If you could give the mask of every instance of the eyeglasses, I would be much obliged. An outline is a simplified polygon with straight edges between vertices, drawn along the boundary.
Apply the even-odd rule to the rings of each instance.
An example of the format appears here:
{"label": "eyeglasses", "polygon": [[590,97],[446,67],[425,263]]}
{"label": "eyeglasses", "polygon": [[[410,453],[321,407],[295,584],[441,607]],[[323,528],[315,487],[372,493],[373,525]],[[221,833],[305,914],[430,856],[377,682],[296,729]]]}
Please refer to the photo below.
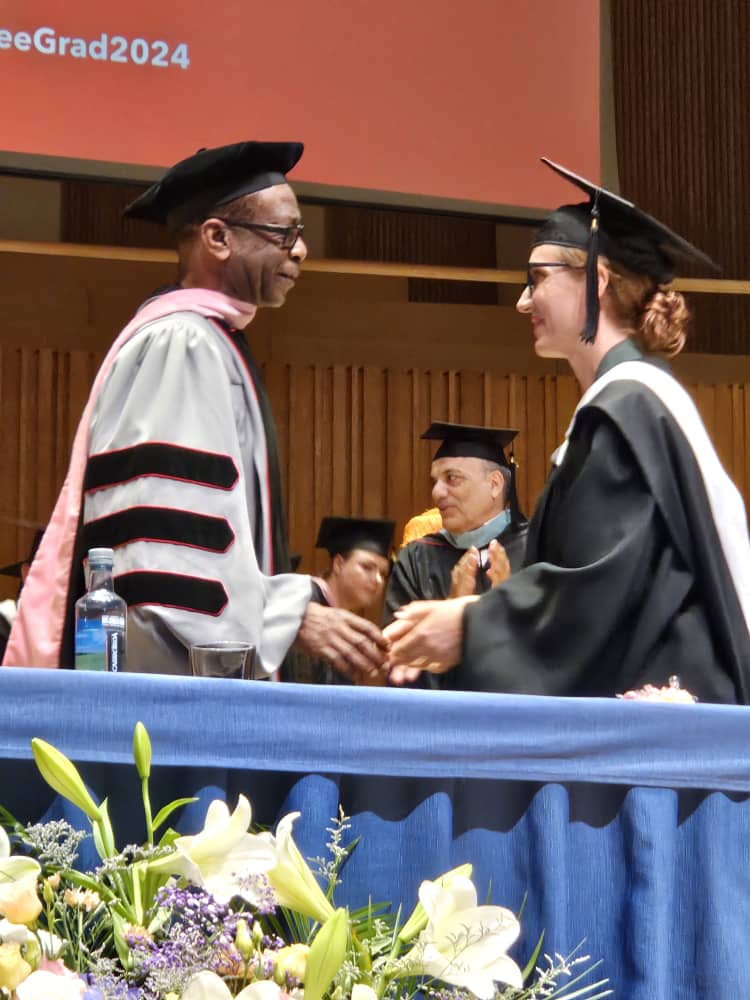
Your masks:
{"label": "eyeglasses", "polygon": [[304,232],[304,224],[298,224],[286,226],[272,224],[256,223],[240,221],[231,221],[220,219],[228,228],[237,228],[269,234],[277,240],[280,247],[287,250],[292,249]]}
{"label": "eyeglasses", "polygon": [[526,286],[531,294],[535,290],[537,283],[537,279],[533,272],[541,269],[552,268],[564,268],[572,270],[585,270],[586,264],[578,265],[574,265],[559,261],[553,262],[534,262],[529,264],[527,268],[527,279]]}

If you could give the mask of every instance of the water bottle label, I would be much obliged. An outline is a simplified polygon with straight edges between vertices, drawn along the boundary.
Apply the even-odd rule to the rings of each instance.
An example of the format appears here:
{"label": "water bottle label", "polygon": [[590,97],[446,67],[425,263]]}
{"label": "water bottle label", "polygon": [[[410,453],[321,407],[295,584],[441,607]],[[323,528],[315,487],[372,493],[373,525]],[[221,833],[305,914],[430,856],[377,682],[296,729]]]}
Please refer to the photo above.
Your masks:
{"label": "water bottle label", "polygon": [[[118,672],[124,668],[124,631],[120,630],[113,630],[106,633],[107,652],[106,650],[107,669],[112,672]],[[124,624],[120,617],[120,629],[122,629]]]}
{"label": "water bottle label", "polygon": [[79,621],[76,628],[75,637],[75,669],[106,672],[107,668],[107,637],[103,622],[98,620]]}

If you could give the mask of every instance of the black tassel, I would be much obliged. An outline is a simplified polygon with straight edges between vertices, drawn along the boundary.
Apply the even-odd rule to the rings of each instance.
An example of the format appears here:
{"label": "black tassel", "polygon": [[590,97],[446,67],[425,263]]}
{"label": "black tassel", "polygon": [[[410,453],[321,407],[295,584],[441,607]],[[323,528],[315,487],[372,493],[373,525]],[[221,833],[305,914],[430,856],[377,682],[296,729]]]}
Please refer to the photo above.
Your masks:
{"label": "black tassel", "polygon": [[520,509],[516,489],[516,475],[518,466],[513,453],[511,453],[508,466],[510,472],[509,495],[509,506],[511,514],[511,523],[518,525],[526,523],[527,519]]}
{"label": "black tassel", "polygon": [[599,192],[597,191],[591,210],[591,223],[586,266],[586,315],[584,328],[581,334],[582,341],[588,344],[592,343],[596,336],[599,317],[598,275],[599,233],[599,215],[598,198]]}

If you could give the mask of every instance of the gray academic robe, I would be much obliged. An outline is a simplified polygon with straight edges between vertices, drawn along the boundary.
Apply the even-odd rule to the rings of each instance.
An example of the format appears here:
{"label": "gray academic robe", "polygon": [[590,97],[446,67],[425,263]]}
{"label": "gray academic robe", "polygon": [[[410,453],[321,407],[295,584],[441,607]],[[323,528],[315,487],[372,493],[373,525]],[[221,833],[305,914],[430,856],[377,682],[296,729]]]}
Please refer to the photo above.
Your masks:
{"label": "gray academic robe", "polygon": [[77,435],[69,475],[54,514],[27,581],[6,662],[17,665],[72,666],[72,605],[83,589],[82,557],[90,546],[115,548],[115,588],[128,602],[127,670],[184,675],[188,670],[188,647],[193,643],[221,640],[244,640],[256,644],[265,672],[275,672],[296,634],[312,591],[309,576],[274,572],[275,502],[269,479],[269,450],[258,386],[233,326],[247,321],[255,309],[218,293],[199,289],[179,289],[153,299],[120,336],[106,358]]}

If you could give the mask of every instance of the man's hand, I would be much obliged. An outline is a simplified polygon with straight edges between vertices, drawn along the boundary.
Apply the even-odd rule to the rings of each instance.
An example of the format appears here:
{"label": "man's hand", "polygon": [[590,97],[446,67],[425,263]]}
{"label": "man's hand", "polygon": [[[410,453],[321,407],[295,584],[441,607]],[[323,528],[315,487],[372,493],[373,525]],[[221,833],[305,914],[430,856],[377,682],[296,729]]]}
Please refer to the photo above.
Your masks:
{"label": "man's hand", "polygon": [[310,602],[306,609],[294,646],[303,652],[325,660],[341,673],[353,678],[360,674],[366,676],[383,675],[387,672],[384,665],[388,644],[379,628],[366,619],[345,610]]}
{"label": "man's hand", "polygon": [[472,595],[476,592],[476,582],[480,564],[479,553],[477,547],[471,547],[465,551],[451,571],[451,585],[449,597],[454,598]]}
{"label": "man's hand", "polygon": [[511,566],[505,548],[495,538],[489,543],[488,556],[489,563],[486,574],[493,588],[507,580],[511,574]]}
{"label": "man's hand", "polygon": [[385,630],[384,635],[392,643],[387,662],[391,667],[390,680],[396,684],[414,681],[423,670],[435,673],[444,673],[460,661],[463,632],[463,611],[467,604],[479,599],[476,595],[462,598],[411,603],[397,612],[395,620]]}

